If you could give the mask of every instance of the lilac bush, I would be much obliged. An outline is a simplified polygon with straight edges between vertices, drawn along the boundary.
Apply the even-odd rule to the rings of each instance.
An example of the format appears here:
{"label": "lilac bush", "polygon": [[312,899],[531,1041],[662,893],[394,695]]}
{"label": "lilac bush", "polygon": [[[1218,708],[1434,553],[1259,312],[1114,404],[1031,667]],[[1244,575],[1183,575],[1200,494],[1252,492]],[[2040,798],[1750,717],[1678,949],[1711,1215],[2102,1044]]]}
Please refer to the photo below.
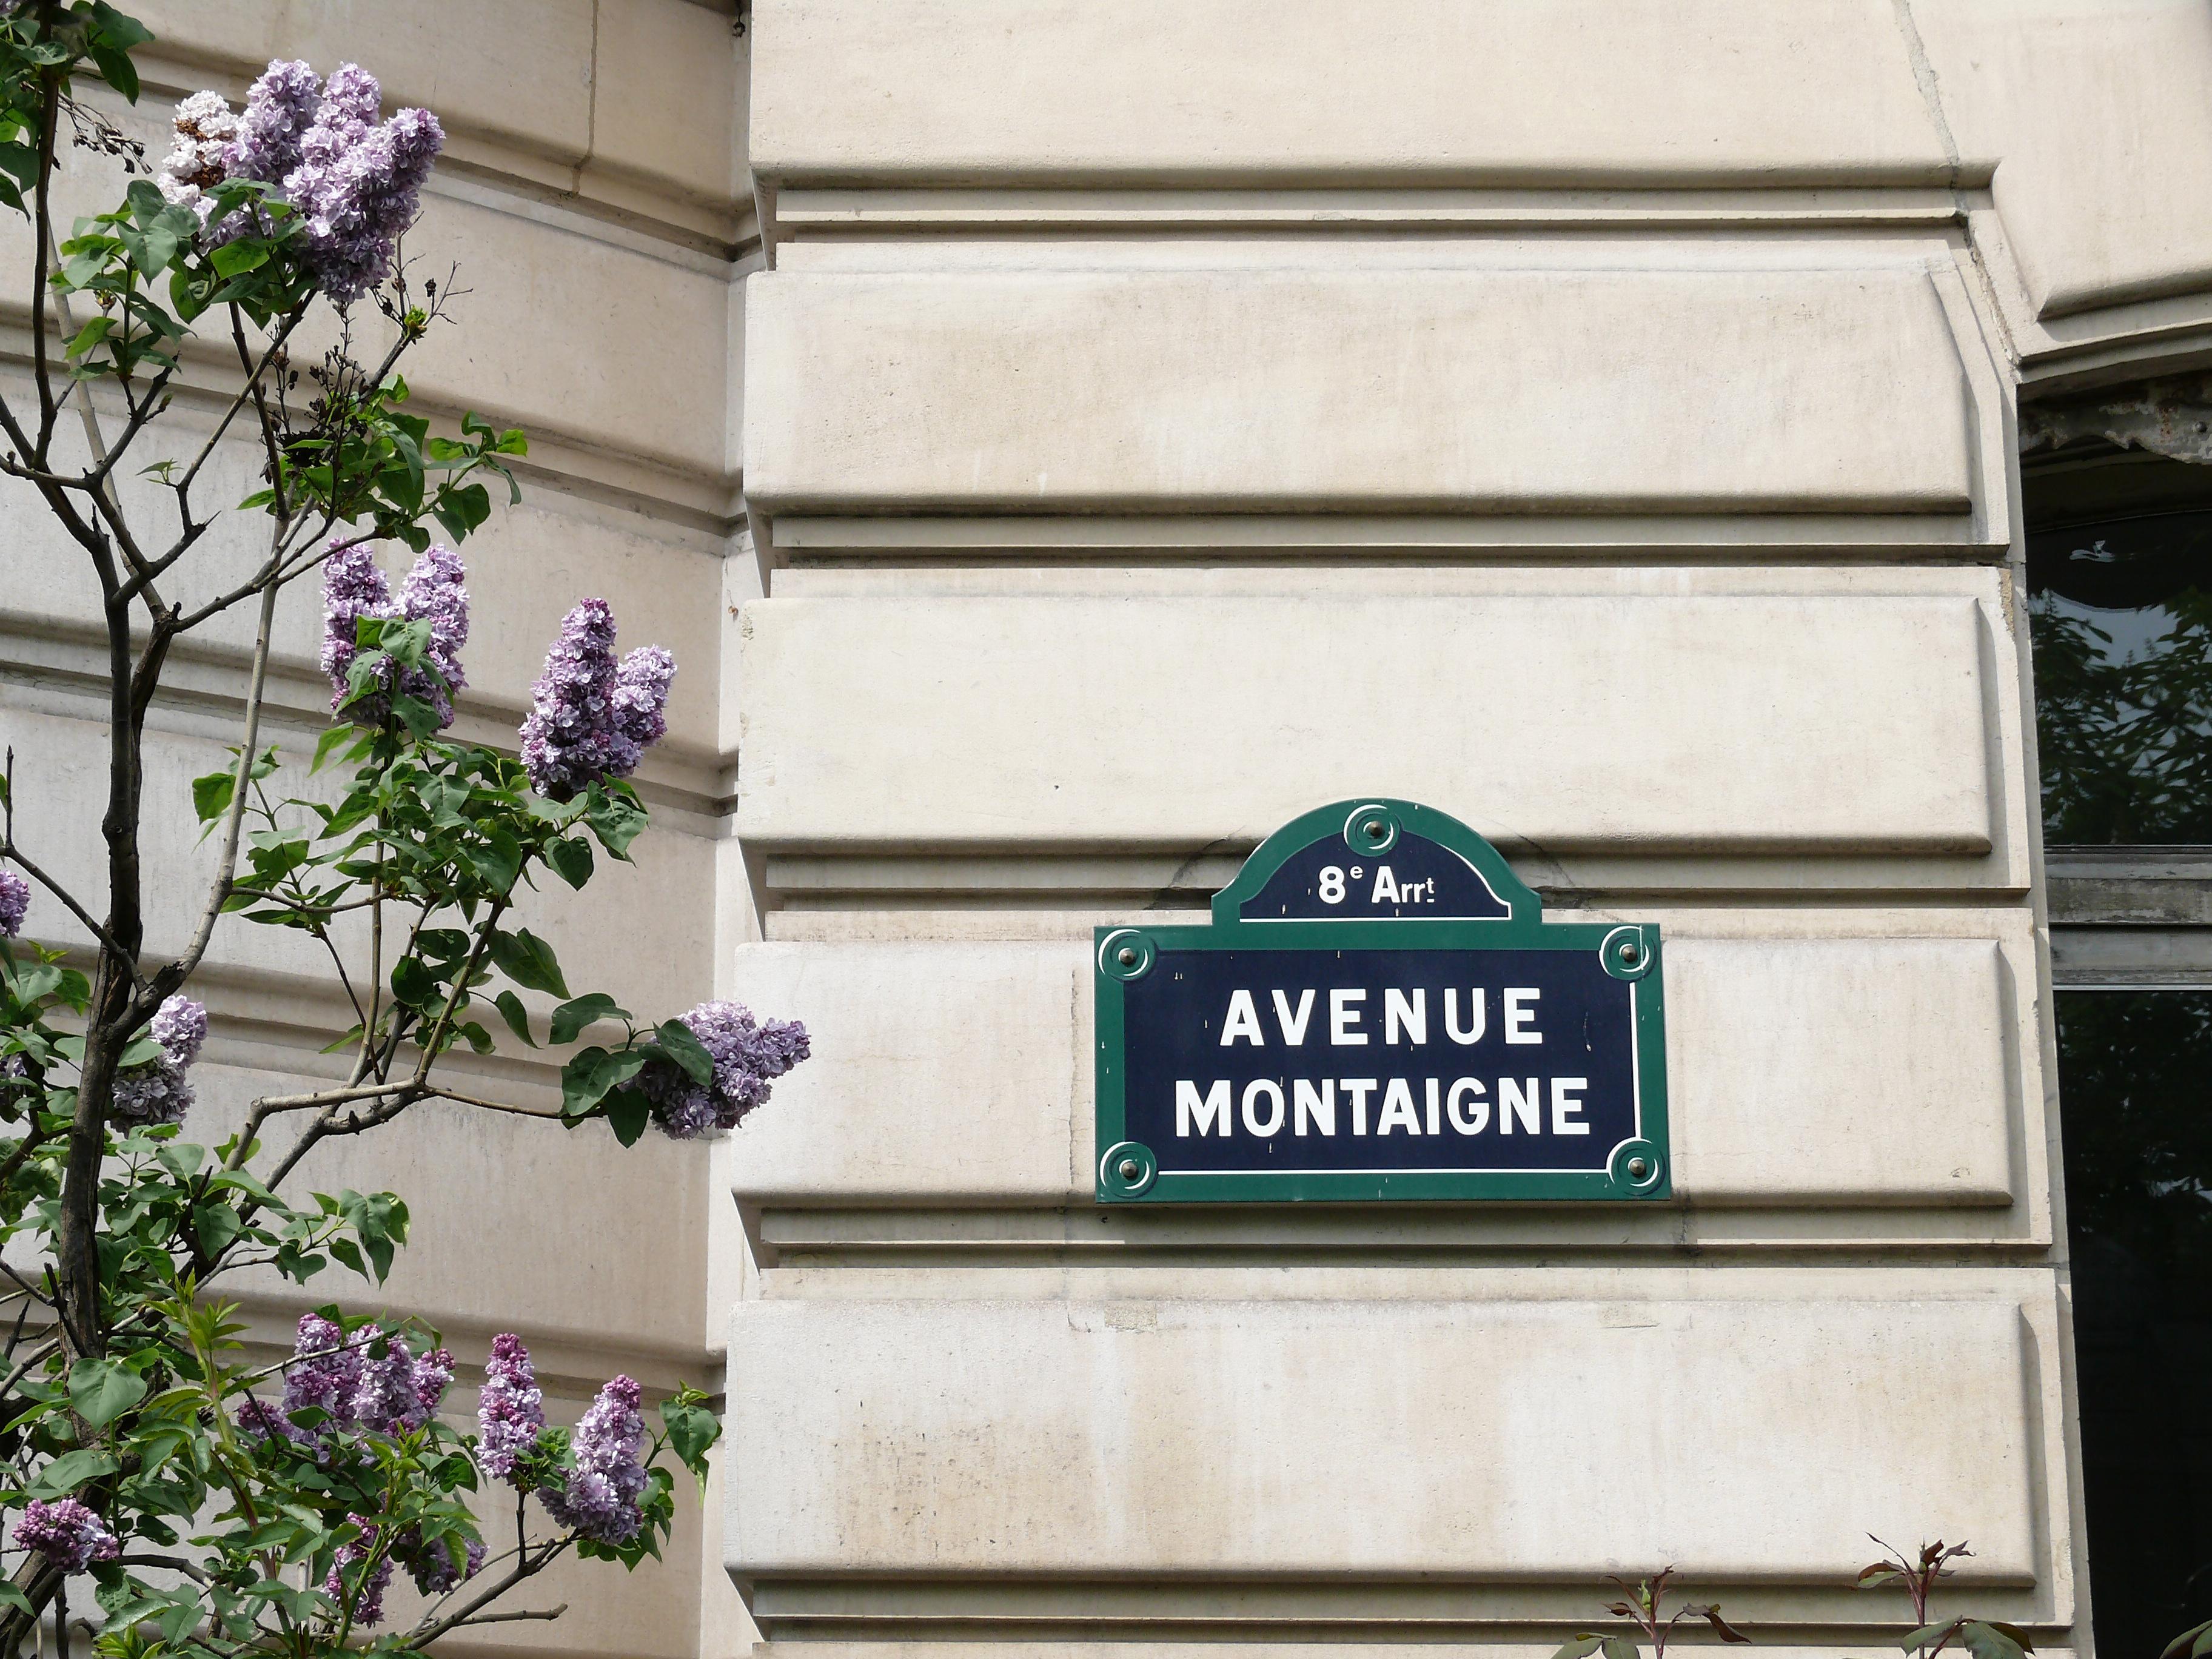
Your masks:
{"label": "lilac bush", "polygon": [[[410,408],[402,362],[468,290],[411,277],[400,253],[444,139],[428,111],[386,112],[380,83],[359,65],[273,62],[238,109],[211,91],[184,97],[154,176],[126,179],[118,205],[76,219],[21,301],[35,398],[0,385],[9,472],[98,592],[112,698],[143,710],[167,696],[164,668],[195,658],[194,629],[254,618],[232,758],[191,786],[201,850],[174,846],[175,803],[154,793],[139,722],[113,723],[102,830],[131,836],[149,857],[72,860],[66,825],[58,850],[18,843],[13,803],[48,780],[9,775],[0,814],[0,1250],[40,1270],[0,1286],[0,1454],[1,1655],[65,1605],[104,1652],[424,1653],[463,1627],[549,1613],[491,1609],[565,1553],[636,1566],[672,1537],[679,1474],[702,1480],[720,1426],[695,1389],[647,1404],[635,1378],[610,1380],[572,1431],[550,1424],[528,1352],[512,1333],[493,1341],[472,1426],[447,1413],[459,1361],[414,1320],[321,1307],[300,1317],[291,1352],[271,1364],[250,1348],[224,1275],[316,1288],[347,1273],[383,1285],[410,1224],[397,1194],[301,1191],[337,1139],[380,1131],[427,1101],[635,1140],[652,1120],[681,1139],[736,1125],[809,1050],[805,1028],[715,1002],[651,1024],[595,989],[573,994],[554,947],[529,927],[558,894],[625,862],[648,816],[629,778],[665,732],[675,657],[651,644],[620,655],[605,600],[586,599],[563,622],[520,732],[504,748],[452,738],[473,618],[459,544],[486,522],[527,441],[467,412],[438,428]],[[108,3],[0,3],[0,208],[58,225],[56,134],[74,135],[93,167],[138,153],[86,83],[137,99],[131,55],[149,35]],[[185,1138],[210,1018],[187,991],[210,956],[257,926],[326,956],[338,1017],[329,1068],[248,1098],[214,1146]],[[323,586],[320,653],[336,717],[307,757],[264,729],[269,672],[309,583]],[[449,1057],[505,1048],[514,1043],[559,1050],[560,1106],[506,1097],[507,1069],[453,1085]],[[21,937],[33,880],[66,915],[70,949]],[[400,1571],[432,1602],[410,1625],[369,1638]],[[210,418],[155,442],[186,365]],[[204,866],[210,878],[182,908],[149,873]],[[98,884],[76,891],[46,872],[82,863]],[[245,469],[246,500],[207,493]],[[609,1047],[576,1044],[621,1024]]]}

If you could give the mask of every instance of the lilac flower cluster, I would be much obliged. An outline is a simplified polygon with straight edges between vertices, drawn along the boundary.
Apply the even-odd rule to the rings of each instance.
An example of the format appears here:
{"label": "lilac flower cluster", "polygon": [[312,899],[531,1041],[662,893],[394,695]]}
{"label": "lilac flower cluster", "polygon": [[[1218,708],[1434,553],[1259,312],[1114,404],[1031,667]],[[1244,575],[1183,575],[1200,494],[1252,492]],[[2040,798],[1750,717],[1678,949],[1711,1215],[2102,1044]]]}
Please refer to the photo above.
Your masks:
{"label": "lilac flower cluster", "polygon": [[[643,1520],[641,1501],[647,1480],[641,1386],[627,1375],[618,1375],[603,1387],[568,1439],[569,1468],[556,1474],[557,1483],[539,1487],[544,1507],[556,1522],[599,1542],[619,1546],[634,1539]],[[478,1463],[484,1472],[526,1491],[519,1465],[542,1442],[556,1449],[558,1431],[547,1435],[542,1398],[527,1351],[518,1337],[504,1333],[495,1338],[479,1411]]]}
{"label": "lilac flower cluster", "polygon": [[[210,209],[204,194],[228,179],[266,183],[301,211],[303,229],[298,243],[303,262],[334,304],[349,306],[391,275],[398,240],[416,217],[421,191],[442,144],[444,135],[434,116],[421,109],[403,109],[388,120],[380,119],[381,88],[374,77],[354,64],[343,64],[323,83],[305,62],[277,60],[252,85],[241,118],[213,93],[197,94],[178,107],[176,145],[158,172],[161,186],[168,200],[191,204],[205,222]],[[240,213],[212,228],[211,239],[218,242],[269,228],[255,215]]]}
{"label": "lilac flower cluster", "polygon": [[[362,1529],[359,1535],[339,1547],[322,1588],[325,1594],[343,1607],[347,1601],[346,1575],[358,1567],[376,1551],[380,1531],[370,1517],[353,1513],[349,1521]],[[383,1596],[392,1576],[393,1560],[388,1553],[379,1557],[364,1572],[356,1573],[352,1620],[356,1626],[368,1627],[383,1622]]]}
{"label": "lilac flower cluster", "polygon": [[478,1413],[480,1433],[478,1462],[484,1473],[496,1479],[513,1480],[516,1462],[532,1450],[545,1425],[542,1390],[537,1386],[532,1363],[522,1341],[512,1333],[495,1336],[486,1366],[486,1380],[480,1395]]}
{"label": "lilac flower cluster", "polygon": [[84,1572],[93,1562],[115,1559],[121,1551],[118,1540],[94,1512],[74,1498],[53,1501],[29,1500],[14,1531],[15,1547],[43,1555],[51,1565],[70,1575]]}
{"label": "lilac flower cluster", "polygon": [[533,787],[551,799],[567,800],[594,782],[626,777],[636,768],[645,749],[665,733],[665,707],[676,666],[672,655],[659,647],[641,647],[617,662],[615,656],[616,623],[605,599],[592,597],[580,603],[565,617],[532,692],[532,708],[520,727],[521,757]]}
{"label": "lilac flower cluster", "polygon": [[179,994],[165,999],[150,1024],[149,1034],[164,1052],[160,1057],[118,1072],[114,1079],[110,1115],[117,1123],[134,1127],[179,1123],[195,1101],[194,1089],[185,1073],[198,1055],[207,1033],[209,1021],[204,1006]]}
{"label": "lilac flower cluster", "polygon": [[[398,1333],[370,1324],[347,1334],[337,1322],[311,1312],[298,1322],[293,1361],[287,1364],[282,1404],[273,1410],[259,1401],[250,1401],[241,1415],[255,1431],[281,1436],[300,1445],[321,1445],[343,1429],[395,1435],[419,1429],[434,1414],[453,1375],[453,1357],[443,1348],[415,1356]],[[310,1409],[325,1413],[327,1419],[306,1426],[292,1419]]]}
{"label": "lilac flower cluster", "polygon": [[204,227],[215,205],[209,193],[229,177],[229,155],[240,130],[239,118],[218,94],[203,90],[179,102],[174,115],[174,143],[157,170],[156,183],[168,203],[193,209]]}
{"label": "lilac flower cluster", "polygon": [[329,556],[324,565],[325,631],[319,661],[332,686],[332,707],[362,726],[380,726],[389,715],[389,698],[372,693],[348,706],[350,672],[359,653],[358,625],[365,618],[428,623],[431,630],[425,661],[434,674],[410,669],[400,681],[403,692],[431,704],[441,730],[453,719],[453,696],[468,684],[459,654],[470,635],[470,605],[464,562],[447,547],[434,544],[414,562],[395,604],[387,580],[367,545],[343,548]]}
{"label": "lilac flower cluster", "polygon": [[321,83],[306,61],[274,59],[248,90],[246,110],[227,158],[229,176],[277,186],[300,163],[303,138],[322,101]]}
{"label": "lilac flower cluster", "polygon": [[444,1544],[425,1548],[417,1534],[396,1552],[407,1565],[418,1591],[428,1596],[441,1595],[475,1577],[481,1571],[487,1554],[486,1547],[479,1540],[469,1539],[465,1543],[465,1564],[457,1567]]}
{"label": "lilac flower cluster", "polygon": [[27,881],[10,871],[0,870],[0,938],[12,939],[18,936],[27,910],[31,895]]}
{"label": "lilac flower cluster", "polygon": [[557,1522],[598,1542],[620,1546],[634,1538],[643,1521],[640,1502],[647,1477],[643,1460],[644,1431],[640,1384],[626,1375],[618,1375],[605,1385],[578,1425],[569,1443],[573,1463],[562,1489],[540,1493],[547,1511]]}
{"label": "lilac flower cluster", "polygon": [[639,1082],[650,1103],[656,1124],[672,1139],[692,1139],[711,1129],[730,1130],[769,1097],[771,1083],[811,1056],[810,1039],[802,1022],[775,1019],[759,1021],[741,1003],[715,1000],[696,1006],[681,1018],[714,1060],[713,1083],[703,1086],[672,1062],[654,1060],[640,1075]]}

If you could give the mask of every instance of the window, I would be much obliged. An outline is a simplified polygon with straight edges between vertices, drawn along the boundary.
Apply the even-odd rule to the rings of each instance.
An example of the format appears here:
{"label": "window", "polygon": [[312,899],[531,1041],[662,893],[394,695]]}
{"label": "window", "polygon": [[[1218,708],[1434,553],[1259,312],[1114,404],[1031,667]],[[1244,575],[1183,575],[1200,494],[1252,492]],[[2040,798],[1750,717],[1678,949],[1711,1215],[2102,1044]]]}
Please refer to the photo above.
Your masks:
{"label": "window", "polygon": [[2212,1486],[2212,1426],[2191,1403],[2212,1364],[2212,469],[2091,438],[2026,459],[2029,602],[2057,995],[2057,1038],[2092,1603],[2098,1642],[2109,1653],[2155,1654],[2173,1634],[2212,1614],[2212,1511],[2197,1496]]}

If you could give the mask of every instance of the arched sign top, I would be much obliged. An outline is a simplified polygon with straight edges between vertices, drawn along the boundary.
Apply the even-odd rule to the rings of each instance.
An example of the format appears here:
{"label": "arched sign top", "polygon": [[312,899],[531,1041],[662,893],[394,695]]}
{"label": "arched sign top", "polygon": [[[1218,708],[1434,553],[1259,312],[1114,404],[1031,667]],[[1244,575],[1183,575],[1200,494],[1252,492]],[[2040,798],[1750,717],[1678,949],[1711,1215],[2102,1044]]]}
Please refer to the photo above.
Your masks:
{"label": "arched sign top", "polygon": [[1531,926],[1541,921],[1541,902],[1485,837],[1449,814],[1414,803],[1381,796],[1341,801],[1304,813],[1265,840],[1212,902],[1216,924],[1377,920],[1486,921]]}

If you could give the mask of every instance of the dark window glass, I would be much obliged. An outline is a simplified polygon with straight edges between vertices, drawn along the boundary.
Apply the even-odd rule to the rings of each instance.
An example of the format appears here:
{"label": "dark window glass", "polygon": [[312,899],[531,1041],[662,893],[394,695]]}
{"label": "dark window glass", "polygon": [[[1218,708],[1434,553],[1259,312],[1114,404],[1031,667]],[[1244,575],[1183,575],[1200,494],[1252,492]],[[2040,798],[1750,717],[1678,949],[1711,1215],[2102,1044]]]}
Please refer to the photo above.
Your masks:
{"label": "dark window glass", "polygon": [[2114,1659],[2153,1659],[2170,1638],[2212,1613],[2212,1419],[2197,1403],[2212,1364],[2212,992],[2070,992],[2057,996],[2060,1079],[2094,1627],[2100,1651]]}
{"label": "dark window glass", "polygon": [[2028,477],[2027,571],[2046,840],[2059,844],[2212,843],[2212,469],[2118,453],[2054,465]]}

